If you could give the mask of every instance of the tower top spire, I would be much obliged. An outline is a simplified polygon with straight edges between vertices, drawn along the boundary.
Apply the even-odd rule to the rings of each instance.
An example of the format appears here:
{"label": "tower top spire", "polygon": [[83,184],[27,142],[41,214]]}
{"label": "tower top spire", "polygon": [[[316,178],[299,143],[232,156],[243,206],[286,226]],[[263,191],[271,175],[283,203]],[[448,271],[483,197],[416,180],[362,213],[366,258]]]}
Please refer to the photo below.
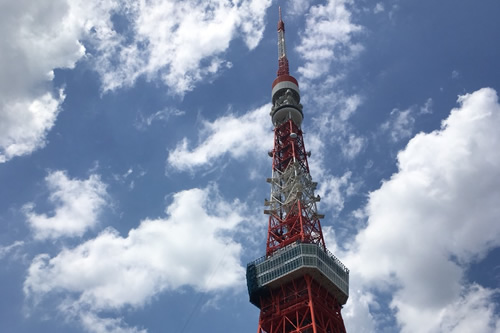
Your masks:
{"label": "tower top spire", "polygon": [[283,32],[285,29],[284,23],[282,19],[282,14],[281,7],[279,7],[279,16],[278,27],[278,31],[282,30]]}
{"label": "tower top spire", "polygon": [[277,74],[279,76],[285,75],[289,75],[289,69],[288,60],[286,54],[285,31],[285,27],[284,23],[282,19],[281,7],[279,7],[279,11],[278,32],[278,64],[279,66]]}

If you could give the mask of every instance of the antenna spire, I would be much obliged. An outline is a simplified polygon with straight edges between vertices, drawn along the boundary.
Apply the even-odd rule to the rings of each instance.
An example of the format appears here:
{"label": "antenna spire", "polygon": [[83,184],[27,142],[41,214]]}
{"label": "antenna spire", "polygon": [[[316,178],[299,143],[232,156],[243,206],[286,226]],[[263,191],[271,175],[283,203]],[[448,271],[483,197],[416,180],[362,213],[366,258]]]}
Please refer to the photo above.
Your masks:
{"label": "antenna spire", "polygon": [[288,60],[286,54],[285,31],[285,25],[282,19],[281,7],[279,7],[279,11],[278,32],[278,62],[279,66],[277,74],[278,76],[285,75],[289,75],[289,67]]}

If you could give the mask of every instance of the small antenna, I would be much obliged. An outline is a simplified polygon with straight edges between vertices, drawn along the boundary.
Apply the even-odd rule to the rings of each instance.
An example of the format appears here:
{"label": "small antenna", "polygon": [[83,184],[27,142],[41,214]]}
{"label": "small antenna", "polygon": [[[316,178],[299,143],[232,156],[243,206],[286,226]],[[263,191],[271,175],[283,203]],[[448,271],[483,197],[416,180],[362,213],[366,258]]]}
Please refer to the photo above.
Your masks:
{"label": "small antenna", "polygon": [[280,30],[284,31],[285,29],[284,23],[282,19],[282,15],[281,6],[279,6],[279,16],[278,27],[278,31]]}

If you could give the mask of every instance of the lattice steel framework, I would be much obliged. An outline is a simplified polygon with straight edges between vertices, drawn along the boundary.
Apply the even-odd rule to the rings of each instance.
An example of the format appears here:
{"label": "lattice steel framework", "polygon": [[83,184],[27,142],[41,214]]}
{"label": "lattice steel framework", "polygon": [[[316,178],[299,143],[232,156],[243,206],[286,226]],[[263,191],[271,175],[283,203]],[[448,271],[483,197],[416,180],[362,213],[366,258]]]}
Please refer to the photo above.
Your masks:
{"label": "lattice steel framework", "polygon": [[278,74],[272,85],[272,103],[271,116],[274,127],[274,149],[268,153],[272,158],[272,176],[266,180],[271,184],[271,194],[269,200],[265,200],[265,213],[269,215],[266,256],[247,265],[247,279],[250,301],[261,309],[258,329],[258,333],[310,333],[346,333],[340,310],[348,297],[349,270],[327,250],[322,233],[320,221],[324,216],[317,213],[317,203],[321,198],[314,193],[317,185],[310,176],[307,157],[311,155],[305,148],[301,126],[303,117],[298,81],[290,75],[285,43],[285,28],[280,9],[278,25]]}

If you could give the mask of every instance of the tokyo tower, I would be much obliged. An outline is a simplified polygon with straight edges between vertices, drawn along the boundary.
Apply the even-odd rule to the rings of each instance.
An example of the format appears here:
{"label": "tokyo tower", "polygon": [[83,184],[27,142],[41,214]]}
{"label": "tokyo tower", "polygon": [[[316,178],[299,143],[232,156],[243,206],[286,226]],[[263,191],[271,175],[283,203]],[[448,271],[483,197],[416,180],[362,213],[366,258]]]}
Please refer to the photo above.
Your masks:
{"label": "tokyo tower", "polygon": [[312,181],[307,158],[311,155],[305,148],[301,126],[303,115],[297,79],[290,75],[285,42],[285,28],[280,8],[278,26],[278,66],[277,77],[272,84],[272,101],[271,116],[274,127],[274,149],[268,153],[272,159],[272,176],[266,180],[271,186],[270,198],[265,200],[265,214],[269,215],[267,239],[265,256],[248,264],[247,269],[247,283],[250,301],[261,310],[257,333],[342,333],[346,332],[340,310],[348,298],[349,270],[332,254],[326,249],[320,222],[325,216],[317,213],[317,203],[321,199],[314,192],[318,184]]}

